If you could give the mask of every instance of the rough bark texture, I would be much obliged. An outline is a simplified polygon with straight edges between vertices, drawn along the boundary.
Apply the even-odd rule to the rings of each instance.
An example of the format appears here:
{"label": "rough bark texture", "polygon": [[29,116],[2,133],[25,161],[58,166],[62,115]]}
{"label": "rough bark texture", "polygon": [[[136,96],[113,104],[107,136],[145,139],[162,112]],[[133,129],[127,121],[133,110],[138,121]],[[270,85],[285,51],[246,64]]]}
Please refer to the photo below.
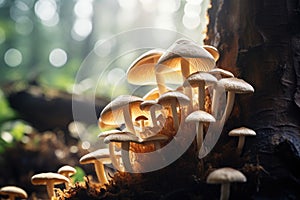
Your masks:
{"label": "rough bark texture", "polygon": [[262,178],[260,189],[267,196],[281,197],[288,198],[288,194],[295,198],[299,194],[298,190],[300,186],[300,70],[300,0],[212,0],[212,7],[209,11],[210,21],[206,43],[216,46],[220,50],[221,56],[217,65],[232,72],[237,76],[242,78],[255,87],[254,95],[238,96],[234,110],[239,112],[233,112],[227,126],[233,128],[243,125],[254,129],[258,133],[255,138],[246,140],[246,151],[250,151],[253,162],[257,158],[269,174]]}

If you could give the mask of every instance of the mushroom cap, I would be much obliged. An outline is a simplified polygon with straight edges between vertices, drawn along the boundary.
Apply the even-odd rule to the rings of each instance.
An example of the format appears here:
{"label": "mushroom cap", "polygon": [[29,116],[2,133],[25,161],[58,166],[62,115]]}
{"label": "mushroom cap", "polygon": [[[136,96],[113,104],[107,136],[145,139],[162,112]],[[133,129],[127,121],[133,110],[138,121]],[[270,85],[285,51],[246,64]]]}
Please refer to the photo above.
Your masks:
{"label": "mushroom cap", "polygon": [[48,183],[46,182],[52,181],[55,183],[53,184],[69,183],[69,179],[66,177],[62,175],[57,173],[47,172],[48,173],[43,173],[37,174],[31,177],[31,180],[32,184],[37,185],[45,185]]}
{"label": "mushroom cap", "polygon": [[76,173],[76,169],[74,167],[67,165],[60,167],[57,172],[60,174],[62,174],[66,173],[70,175],[71,175]]}
{"label": "mushroom cap", "polygon": [[214,122],[216,121],[214,117],[210,114],[206,112],[201,110],[196,110],[198,111],[195,111],[191,113],[186,117],[185,122],[189,123],[190,122]]}
{"label": "mushroom cap", "polygon": [[203,45],[203,47],[206,51],[207,50],[214,58],[216,62],[219,58],[220,57],[219,52],[214,46],[207,45]]}
{"label": "mushroom cap", "polygon": [[209,73],[199,71],[201,72],[196,72],[188,76],[184,84],[184,86],[192,85],[190,86],[194,87],[198,87],[200,82],[205,82],[205,85],[208,85],[216,83],[218,81],[214,76]]}
{"label": "mushroom cap", "polygon": [[192,41],[185,39],[179,39],[162,55],[158,61],[157,69],[157,72],[162,73],[172,71],[181,71],[181,59],[185,59],[188,63],[189,61],[190,73],[193,73],[199,71],[208,71],[215,67],[215,60],[213,56],[206,50],[202,47]]}
{"label": "mushroom cap", "polygon": [[239,127],[241,128],[237,128],[232,130],[227,134],[230,136],[256,136],[256,132],[254,130],[244,127]]}
{"label": "mushroom cap", "polygon": [[[158,99],[160,95],[159,93],[159,89],[157,87],[150,90],[150,91],[146,93],[143,97],[144,100],[154,100]],[[171,88],[167,87],[167,90],[169,91],[173,90]]]}
{"label": "mushroom cap", "polygon": [[218,81],[218,85],[220,85],[224,87],[226,91],[229,91],[237,93],[252,93],[254,92],[254,88],[248,83],[243,80],[238,78],[233,77],[231,78],[223,78]]}
{"label": "mushroom cap", "polygon": [[[158,60],[165,51],[161,49],[153,49],[146,52],[137,58],[131,65],[128,69],[127,72],[127,79],[129,83],[139,85],[155,85],[157,84],[156,77],[156,67],[155,69]],[[164,76],[165,82],[170,83],[177,84],[179,79],[180,81],[181,74],[175,71],[168,73],[164,74]]]}
{"label": "mushroom cap", "polygon": [[136,116],[135,121],[148,120],[148,118],[146,116],[142,115],[137,117]]}
{"label": "mushroom cap", "polygon": [[114,130],[110,130],[99,133],[98,136],[100,138],[107,137],[108,135],[115,134],[124,133],[122,131],[115,129]]}
{"label": "mushroom cap", "polygon": [[130,66],[127,71],[127,79],[129,83],[134,84],[140,85],[143,84],[156,84],[155,70],[155,66],[158,60],[165,51],[161,49],[153,49],[144,53],[135,60]]}
{"label": "mushroom cap", "polygon": [[140,142],[140,138],[133,134],[129,132],[125,132],[127,133],[117,134],[110,135],[104,138],[104,143],[117,142],[133,142],[138,143]]}
{"label": "mushroom cap", "polygon": [[247,179],[246,178],[244,174],[237,170],[232,168],[226,167],[225,168],[221,168],[214,171],[209,174],[207,178],[207,183],[214,184],[218,184],[234,182],[246,182]]}
{"label": "mushroom cap", "polygon": [[109,149],[105,148],[106,149],[99,149],[95,151],[89,153],[81,157],[79,161],[81,165],[82,164],[86,164],[93,163],[96,161],[99,161],[103,163],[104,164],[110,164],[111,162],[110,154]]}
{"label": "mushroom cap", "polygon": [[149,111],[151,108],[161,109],[162,107],[161,105],[156,102],[158,101],[152,100],[147,100],[143,102],[140,104],[140,109],[143,110]]}
{"label": "mushroom cap", "polygon": [[181,105],[182,106],[189,104],[190,100],[191,99],[184,94],[180,92],[176,91],[170,91],[172,92],[167,92],[161,95],[158,100],[158,103],[162,105],[171,105],[174,99],[176,102],[176,103]]}
{"label": "mushroom cap", "polygon": [[23,198],[27,198],[28,196],[26,192],[27,191],[25,191],[21,188],[14,186],[5,186],[1,188],[0,189],[0,195],[14,195],[16,197]]}
{"label": "mushroom cap", "polygon": [[102,122],[109,125],[116,125],[123,124],[124,122],[123,108],[125,109],[129,109],[131,112],[132,116],[131,116],[133,119],[141,115],[146,115],[147,117],[147,113],[142,111],[139,107],[143,99],[139,97],[128,95],[121,95],[109,103],[102,111],[100,117]]}
{"label": "mushroom cap", "polygon": [[104,123],[102,119],[100,118],[99,117],[98,123],[98,127],[101,129],[114,129],[119,127],[119,125],[115,124],[114,125],[110,124],[108,124]]}
{"label": "mushroom cap", "polygon": [[213,75],[219,79],[224,78],[229,78],[234,77],[234,74],[229,71],[219,68],[215,68],[207,72]]}
{"label": "mushroom cap", "polygon": [[158,134],[148,137],[142,139],[142,142],[146,142],[159,141],[167,141],[169,139],[168,136],[161,134]]}

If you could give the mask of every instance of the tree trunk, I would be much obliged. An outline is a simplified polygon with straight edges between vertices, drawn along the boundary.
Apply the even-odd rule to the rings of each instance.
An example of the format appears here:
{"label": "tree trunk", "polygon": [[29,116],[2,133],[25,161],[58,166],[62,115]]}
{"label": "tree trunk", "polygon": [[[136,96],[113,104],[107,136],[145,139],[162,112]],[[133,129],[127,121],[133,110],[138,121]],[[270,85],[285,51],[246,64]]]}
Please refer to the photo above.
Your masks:
{"label": "tree trunk", "polygon": [[208,36],[205,42],[219,48],[221,56],[216,66],[232,71],[237,76],[249,82],[255,89],[254,95],[241,95],[237,97],[234,110],[226,126],[230,129],[240,126],[246,126],[255,130],[257,134],[256,138],[246,139],[246,151],[250,152],[251,160],[256,163],[258,159],[260,164],[269,174],[261,178],[260,192],[278,198],[282,197],[285,199],[289,195],[299,196],[300,180],[300,63],[300,0],[212,0],[212,6],[209,11],[210,23],[208,27]]}

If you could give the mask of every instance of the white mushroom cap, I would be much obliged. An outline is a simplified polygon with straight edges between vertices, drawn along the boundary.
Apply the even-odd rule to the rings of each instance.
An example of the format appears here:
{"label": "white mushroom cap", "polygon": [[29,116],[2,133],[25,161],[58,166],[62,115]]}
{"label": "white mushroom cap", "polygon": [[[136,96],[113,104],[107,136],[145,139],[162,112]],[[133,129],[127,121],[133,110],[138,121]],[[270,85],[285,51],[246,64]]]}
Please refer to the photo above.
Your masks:
{"label": "white mushroom cap", "polygon": [[138,143],[140,140],[138,136],[137,138],[137,136],[130,133],[120,133],[122,134],[118,134],[108,135],[108,136],[104,138],[104,143],[117,142],[134,142]]}
{"label": "white mushroom cap", "polygon": [[131,65],[128,69],[127,72],[127,79],[129,83],[138,85],[147,84],[149,85],[156,84],[155,70],[155,66],[158,60],[165,51],[160,49],[153,49],[146,52],[137,58]]}
{"label": "white mushroom cap", "polygon": [[32,184],[37,185],[45,185],[50,181],[54,181],[54,185],[69,182],[69,179],[62,175],[57,173],[47,172],[48,173],[43,173],[37,174],[33,176],[32,176],[31,180]]}
{"label": "white mushroom cap", "polygon": [[160,64],[158,71],[160,72],[177,71],[181,71],[181,60],[184,59],[191,64],[189,66],[190,68],[190,74],[199,71],[208,71],[213,68],[215,67],[215,60],[213,56],[206,50],[202,47],[192,41],[185,39],[179,39],[162,55],[158,61],[158,64]]}
{"label": "white mushroom cap", "polygon": [[5,186],[1,188],[0,189],[0,195],[8,195],[10,199],[14,199],[16,197],[21,198],[23,199],[28,197],[27,193],[21,188],[14,186]]}
{"label": "white mushroom cap", "polygon": [[63,175],[66,174],[72,175],[76,173],[76,169],[74,167],[67,165],[63,166],[62,167],[58,169],[58,173]]}
{"label": "white mushroom cap", "polygon": [[210,114],[206,112],[201,110],[196,110],[198,111],[195,111],[191,113],[186,117],[185,122],[210,122],[214,122],[216,121],[214,117]]}
{"label": "white mushroom cap", "polygon": [[241,128],[237,128],[232,130],[227,134],[230,136],[256,136],[256,132],[254,130],[244,127],[239,127]]}
{"label": "white mushroom cap", "polygon": [[216,184],[226,183],[237,182],[246,182],[247,179],[246,178],[244,174],[239,171],[232,168],[226,167],[225,168],[221,168],[214,171],[209,174],[207,178],[207,183]]}
{"label": "white mushroom cap", "polygon": [[196,72],[187,77],[187,78],[183,86],[191,85],[193,87],[198,87],[200,82],[205,82],[205,85],[213,84],[217,82],[217,79],[212,75],[208,73],[204,72]]}
{"label": "white mushroom cap", "polygon": [[108,149],[104,148],[106,149],[99,149],[95,151],[89,153],[81,157],[79,161],[81,165],[82,164],[86,164],[93,163],[96,161],[99,161],[104,164],[110,164],[111,162],[110,154]]}
{"label": "white mushroom cap", "polygon": [[143,143],[145,142],[160,141],[165,141],[169,139],[168,136],[161,134],[157,134],[146,138],[143,138],[141,142]]}
{"label": "white mushroom cap", "polygon": [[214,58],[216,62],[219,58],[220,57],[219,52],[214,46],[207,45],[203,45],[203,47],[206,51],[207,50]]}
{"label": "white mushroom cap", "polygon": [[243,80],[238,78],[233,77],[231,78],[223,78],[219,80],[218,84],[224,87],[226,91],[230,91],[236,93],[249,93],[254,92],[254,88],[248,83]]}
{"label": "white mushroom cap", "polygon": [[187,105],[189,104],[190,100],[186,95],[180,92],[176,91],[173,91],[165,93],[159,97],[158,102],[159,104],[164,105],[168,105],[172,104],[170,102],[174,100],[178,103],[177,104],[182,106]]}
{"label": "white mushroom cap", "polygon": [[216,78],[217,76],[217,79],[225,78],[229,78],[234,77],[234,74],[229,71],[219,68],[215,68],[207,72],[215,76]]}
{"label": "white mushroom cap", "polygon": [[103,138],[109,136],[107,135],[115,134],[124,133],[122,131],[114,129],[115,130],[110,130],[102,132],[99,134],[98,135],[99,138]]}

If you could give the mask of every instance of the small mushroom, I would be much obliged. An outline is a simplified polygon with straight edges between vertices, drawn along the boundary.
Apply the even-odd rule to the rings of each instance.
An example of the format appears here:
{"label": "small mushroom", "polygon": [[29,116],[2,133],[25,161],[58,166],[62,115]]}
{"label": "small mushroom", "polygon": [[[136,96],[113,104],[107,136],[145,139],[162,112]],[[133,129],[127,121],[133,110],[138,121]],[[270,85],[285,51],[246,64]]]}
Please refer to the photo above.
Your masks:
{"label": "small mushroom", "polygon": [[104,143],[118,142],[121,143],[121,154],[124,166],[126,171],[132,172],[133,170],[131,165],[129,153],[130,147],[130,142],[140,143],[139,142],[139,138],[135,135],[129,132],[121,132],[123,133],[113,134],[109,135],[104,138]]}
{"label": "small mushroom", "polygon": [[197,128],[196,126],[197,133],[196,137],[197,145],[197,150],[199,150],[201,148],[203,140],[203,123],[208,122],[215,122],[215,118],[210,114],[204,111],[200,110],[193,112],[186,117],[185,122],[189,123],[190,122],[197,122],[196,124]]}
{"label": "small mushroom", "polygon": [[15,200],[15,198],[20,198],[24,199],[28,197],[27,193],[21,188],[14,186],[5,186],[1,188],[0,189],[0,195],[7,195],[9,199],[10,200]]}
{"label": "small mushroom", "polygon": [[162,106],[155,101],[153,100],[147,100],[143,102],[140,105],[140,109],[142,110],[149,111],[150,113],[150,117],[152,122],[152,126],[155,127],[159,126],[156,116],[156,111],[162,109]]}
{"label": "small mushroom", "polygon": [[215,84],[217,81],[217,79],[212,75],[208,73],[204,72],[196,72],[187,77],[187,78],[184,84],[185,87],[189,87],[189,86],[198,88],[198,98],[199,110],[204,110],[205,100],[205,86]]}
{"label": "small mushroom", "polygon": [[227,100],[225,110],[221,120],[224,122],[227,120],[232,110],[234,104],[235,94],[253,93],[254,92],[254,88],[248,83],[241,79],[240,79],[233,77],[231,78],[224,78],[219,80],[218,83],[220,85],[225,88],[226,91],[228,91],[227,96]]}
{"label": "small mushroom", "polygon": [[157,102],[163,106],[170,106],[171,108],[171,113],[173,118],[173,122],[175,131],[177,131],[179,127],[179,121],[177,111],[177,107],[178,107],[190,104],[190,99],[185,95],[180,92],[176,91],[172,91],[174,92],[168,92],[161,95]]}
{"label": "small mushroom", "polygon": [[108,184],[108,180],[105,173],[104,164],[109,164],[113,161],[111,161],[109,149],[98,149],[98,150],[91,152],[81,157],[79,161],[80,161],[80,164],[88,164],[93,163],[95,168],[96,174],[99,182],[103,184]]}
{"label": "small mushroom", "polygon": [[34,175],[31,179],[31,183],[34,185],[46,185],[47,189],[47,192],[50,199],[55,196],[54,190],[54,186],[60,184],[65,183],[69,183],[69,179],[61,174],[49,172],[47,173],[42,173]]}
{"label": "small mushroom", "polygon": [[221,168],[214,171],[209,174],[207,178],[207,183],[212,184],[222,184],[221,187],[221,193],[220,200],[228,200],[230,195],[230,184],[233,182],[246,182],[247,179],[246,178],[241,172],[232,168],[227,167],[225,168]]}
{"label": "small mushroom", "polygon": [[237,151],[240,155],[241,154],[245,141],[245,137],[248,136],[256,136],[256,132],[254,130],[244,127],[239,127],[241,128],[237,128],[230,131],[228,135],[231,136],[235,136],[239,137],[237,149]]}
{"label": "small mushroom", "polygon": [[[75,174],[76,173],[76,169],[71,166],[67,165],[62,166],[61,168],[59,168],[57,172],[62,175],[63,175],[69,179],[70,182],[71,180],[71,176]],[[65,183],[66,190],[67,189],[71,188],[70,187],[69,183]]]}
{"label": "small mushroom", "polygon": [[145,121],[149,119],[145,116],[143,115],[141,115],[135,118],[135,122],[137,122],[140,126],[140,132],[143,132],[145,129]]}

